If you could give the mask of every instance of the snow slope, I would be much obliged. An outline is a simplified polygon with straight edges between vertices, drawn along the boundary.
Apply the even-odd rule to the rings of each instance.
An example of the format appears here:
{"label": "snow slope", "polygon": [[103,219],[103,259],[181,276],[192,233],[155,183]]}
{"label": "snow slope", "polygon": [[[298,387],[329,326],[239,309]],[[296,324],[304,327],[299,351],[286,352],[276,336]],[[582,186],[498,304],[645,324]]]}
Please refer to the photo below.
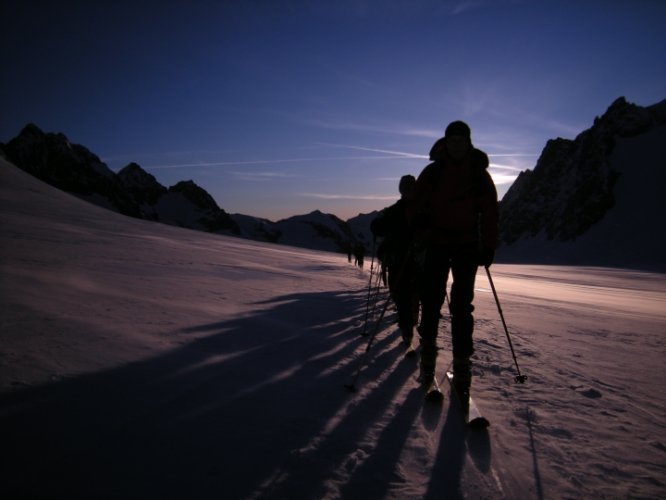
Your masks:
{"label": "snow slope", "polygon": [[[530,377],[527,384],[515,385],[513,363],[486,278],[479,273],[474,394],[492,424],[487,432],[466,431],[448,397],[441,405],[425,404],[416,381],[416,361],[403,359],[392,312],[380,328],[353,394],[342,387],[351,380],[368,341],[361,337],[366,310],[369,274],[347,263],[345,256],[229,238],[129,218],[98,208],[54,189],[0,160],[0,443],[0,484],[5,498],[320,498],[605,498],[663,498],[666,494],[666,392],[665,353],[666,291],[664,275],[601,268],[495,265],[492,269],[522,371]],[[441,322],[441,371],[450,360],[446,321]]]}

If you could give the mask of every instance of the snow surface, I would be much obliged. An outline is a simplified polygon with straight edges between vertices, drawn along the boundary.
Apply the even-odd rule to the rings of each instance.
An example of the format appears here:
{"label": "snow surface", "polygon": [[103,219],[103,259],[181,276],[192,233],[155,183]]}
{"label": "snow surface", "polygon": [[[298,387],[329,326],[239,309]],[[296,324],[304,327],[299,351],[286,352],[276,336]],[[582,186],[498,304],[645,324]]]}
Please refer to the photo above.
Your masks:
{"label": "snow surface", "polygon": [[[0,159],[0,257],[2,309],[0,319],[0,481],[3,498],[201,498],[250,499],[389,498],[666,498],[666,375],[665,371],[666,275],[616,269],[548,266],[495,265],[491,267],[521,369],[529,378],[526,384],[514,383],[515,368],[487,280],[481,272],[477,281],[477,324],[473,393],[492,426],[486,431],[466,430],[448,395],[441,405],[425,403],[416,380],[417,361],[403,358],[392,311],[380,328],[353,393],[346,391],[368,342],[361,335],[365,318],[370,265],[363,271],[347,263],[346,256],[219,236],[128,218],[89,204],[46,185]],[[450,363],[447,321],[441,323],[440,372]]]}

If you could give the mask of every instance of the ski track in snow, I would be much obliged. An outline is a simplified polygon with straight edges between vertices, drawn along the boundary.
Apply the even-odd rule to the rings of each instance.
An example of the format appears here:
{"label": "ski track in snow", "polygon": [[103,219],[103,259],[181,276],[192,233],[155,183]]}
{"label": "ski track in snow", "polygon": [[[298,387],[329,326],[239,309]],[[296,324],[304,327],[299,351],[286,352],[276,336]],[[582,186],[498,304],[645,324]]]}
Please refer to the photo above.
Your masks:
{"label": "ski track in snow", "polygon": [[[486,276],[478,273],[473,394],[492,427],[483,432],[467,430],[447,393],[442,405],[425,403],[416,378],[418,360],[404,357],[391,306],[381,324],[352,394],[342,387],[355,375],[369,338],[362,336],[368,296],[368,273],[347,264],[345,256],[227,238],[130,219],[96,208],[44,185],[0,161],[0,263],[3,306],[0,321],[0,439],[4,446],[0,477],[7,497],[203,498],[292,499],[332,498],[397,499],[446,498],[663,498],[666,494],[665,350],[666,294],[664,275],[610,269],[494,265],[492,271],[525,384],[514,383],[515,368]],[[440,378],[451,361],[446,313],[440,327]],[[382,306],[386,291],[371,300]]]}

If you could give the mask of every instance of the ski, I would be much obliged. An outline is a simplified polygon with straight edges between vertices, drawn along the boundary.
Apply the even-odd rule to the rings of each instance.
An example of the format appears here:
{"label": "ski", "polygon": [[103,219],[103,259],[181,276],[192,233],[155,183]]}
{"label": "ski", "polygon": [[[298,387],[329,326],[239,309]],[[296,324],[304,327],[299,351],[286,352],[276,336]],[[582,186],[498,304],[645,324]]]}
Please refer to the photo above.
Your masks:
{"label": "ski", "polygon": [[450,384],[452,394],[455,394],[456,398],[460,404],[464,417],[465,422],[470,428],[477,429],[486,429],[490,424],[489,420],[482,415],[471,396],[458,393],[454,383],[454,376],[451,371],[447,371],[446,376]]}

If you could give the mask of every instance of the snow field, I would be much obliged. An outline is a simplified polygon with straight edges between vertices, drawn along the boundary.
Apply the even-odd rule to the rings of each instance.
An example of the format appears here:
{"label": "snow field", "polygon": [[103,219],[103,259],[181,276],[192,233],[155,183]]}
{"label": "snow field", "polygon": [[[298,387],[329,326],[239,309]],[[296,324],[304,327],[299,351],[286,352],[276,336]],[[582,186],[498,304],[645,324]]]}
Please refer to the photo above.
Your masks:
{"label": "snow field", "polygon": [[[522,372],[530,377],[526,384],[515,384],[513,362],[486,277],[478,273],[473,396],[492,424],[486,433],[466,430],[448,396],[441,405],[425,404],[417,380],[417,360],[404,358],[391,307],[380,328],[353,394],[344,389],[357,368],[368,338],[361,337],[367,302],[369,260],[364,271],[348,264],[345,256],[216,236],[122,217],[52,189],[2,161],[0,165],[0,259],[2,306],[0,321],[0,437],[5,451],[0,468],[4,491],[11,497],[200,498],[590,498],[662,498],[666,492],[665,373],[663,327],[666,321],[666,289],[663,275],[611,269],[497,264],[491,268]],[[447,317],[441,323],[440,375],[450,363]]]}

